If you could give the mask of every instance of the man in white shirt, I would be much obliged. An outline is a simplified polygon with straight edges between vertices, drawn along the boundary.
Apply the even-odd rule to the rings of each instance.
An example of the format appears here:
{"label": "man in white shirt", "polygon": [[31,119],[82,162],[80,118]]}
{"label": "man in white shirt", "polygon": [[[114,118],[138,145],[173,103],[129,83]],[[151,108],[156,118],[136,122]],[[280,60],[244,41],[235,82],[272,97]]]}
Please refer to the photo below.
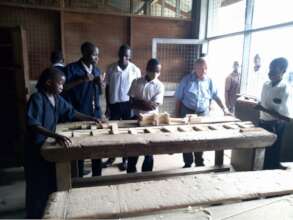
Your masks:
{"label": "man in white shirt", "polygon": [[285,168],[280,163],[281,140],[285,126],[286,121],[290,120],[289,107],[290,86],[283,80],[283,76],[286,71],[288,64],[287,59],[281,57],[273,60],[270,64],[270,70],[268,75],[270,80],[264,83],[261,96],[261,102],[255,107],[260,110],[260,126],[271,132],[275,133],[277,135],[277,139],[274,144],[270,147],[266,148],[265,158],[264,165],[264,169],[272,169]]}
{"label": "man in white shirt", "polygon": [[[134,111],[135,116],[138,117],[140,113],[155,113],[159,111],[158,107],[163,104],[164,89],[164,85],[162,83],[158,78],[160,74],[161,69],[161,65],[157,59],[150,59],[147,64],[146,71],[147,72],[145,76],[134,80],[128,93],[130,97],[131,101],[131,106]],[[153,155],[146,155],[142,167],[142,172],[148,171],[152,171],[153,167]],[[128,162],[127,173],[132,173],[137,171],[136,166],[138,160],[138,156],[134,157],[129,157]]]}
{"label": "man in white shirt", "polygon": [[[118,55],[119,59],[118,62],[116,62],[109,67],[106,73],[106,97],[107,109],[106,113],[110,120],[127,120],[131,119],[131,109],[129,101],[129,97],[128,92],[133,80],[141,76],[141,72],[139,68],[134,64],[130,62],[131,56],[131,50],[128,45],[124,44],[119,49]],[[127,164],[126,158],[123,158],[122,164],[117,165],[121,171],[126,170]],[[116,158],[110,158],[102,165],[105,167],[111,166],[115,159]]]}

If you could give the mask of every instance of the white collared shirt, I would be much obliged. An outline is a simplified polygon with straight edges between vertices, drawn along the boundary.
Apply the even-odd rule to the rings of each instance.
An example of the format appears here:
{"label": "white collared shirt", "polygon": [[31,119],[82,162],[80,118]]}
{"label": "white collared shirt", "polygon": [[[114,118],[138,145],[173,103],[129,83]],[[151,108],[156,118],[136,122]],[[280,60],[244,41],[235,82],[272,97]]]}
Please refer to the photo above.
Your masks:
{"label": "white collared shirt", "polygon": [[[164,87],[163,83],[159,80],[155,79],[151,81],[147,81],[145,77],[141,77],[133,81],[131,87],[129,91],[129,96],[133,98],[140,99],[138,100],[152,101],[161,105],[163,104],[164,91]],[[158,106],[155,110],[151,111],[141,111],[143,110],[134,109],[134,114],[138,116],[141,113],[154,113],[159,111],[159,110]]]}
{"label": "white collared shirt", "polygon": [[89,68],[85,63],[81,61],[82,64],[84,68],[88,74],[92,74],[93,66],[94,65],[90,64]]}
{"label": "white collared shirt", "polygon": [[[284,116],[290,117],[289,106],[290,108],[290,99],[289,97],[291,92],[290,91],[290,86],[283,80],[273,87],[270,81],[265,82],[262,89],[261,98],[261,105],[265,108],[269,110],[273,110]],[[260,114],[260,119],[267,121],[274,120],[276,120],[276,118],[267,113],[261,111]]]}
{"label": "white collared shirt", "polygon": [[66,66],[62,63],[55,63],[51,66],[56,67],[64,67]]}
{"label": "white collared shirt", "polygon": [[139,68],[134,64],[130,62],[129,62],[126,68],[123,70],[119,67],[118,63],[115,63],[111,65],[107,71],[106,76],[106,83],[109,87],[109,100],[110,104],[113,104],[121,102],[125,102],[129,101],[129,97],[128,92],[132,83],[133,80],[138,78],[141,77],[141,72]]}

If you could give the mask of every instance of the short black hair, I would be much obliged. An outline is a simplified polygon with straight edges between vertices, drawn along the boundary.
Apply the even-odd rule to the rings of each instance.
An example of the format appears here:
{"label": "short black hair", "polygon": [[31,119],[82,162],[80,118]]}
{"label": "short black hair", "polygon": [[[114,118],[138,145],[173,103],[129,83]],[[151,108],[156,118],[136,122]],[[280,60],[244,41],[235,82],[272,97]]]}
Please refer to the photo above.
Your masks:
{"label": "short black hair", "polygon": [[160,64],[159,60],[155,58],[151,58],[148,62],[146,67],[146,71],[149,72],[155,72],[156,70],[156,66],[159,65],[160,65]]}
{"label": "short black hair", "polygon": [[64,73],[58,69],[50,67],[50,68],[45,69],[41,74],[36,85],[37,90],[40,92],[45,90],[46,86],[46,82],[49,80],[56,79],[57,77],[61,77],[64,76]]}
{"label": "short black hair", "polygon": [[84,42],[81,46],[81,52],[83,55],[91,53],[93,53],[96,49],[97,48],[93,43],[89,42]]}
{"label": "short black hair", "polygon": [[284,73],[287,69],[288,65],[288,61],[287,59],[283,57],[278,57],[280,58],[276,58],[271,61],[270,65],[270,69],[272,69],[276,67],[279,67]]}
{"label": "short black hair", "polygon": [[55,51],[54,50],[51,54],[50,60],[52,64],[59,63],[59,62],[63,62],[63,58],[64,60],[62,52],[58,50]]}
{"label": "short black hair", "polygon": [[120,46],[118,53],[119,58],[124,56],[126,52],[126,51],[131,49],[129,45],[128,44],[124,44]]}

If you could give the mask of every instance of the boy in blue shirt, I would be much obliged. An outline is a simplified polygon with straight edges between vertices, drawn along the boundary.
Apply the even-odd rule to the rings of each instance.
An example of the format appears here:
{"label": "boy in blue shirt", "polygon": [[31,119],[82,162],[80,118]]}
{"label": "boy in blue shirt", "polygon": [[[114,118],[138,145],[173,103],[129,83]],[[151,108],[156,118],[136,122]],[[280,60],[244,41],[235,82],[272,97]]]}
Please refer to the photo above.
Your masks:
{"label": "boy in blue shirt", "polygon": [[[98,48],[93,44],[89,42],[86,42],[81,45],[82,58],[76,62],[69,64],[66,68],[66,82],[64,90],[65,90],[65,97],[72,105],[75,109],[85,114],[90,115],[97,118],[101,118],[101,111],[99,101],[99,97],[102,91],[101,87],[100,70],[96,66],[97,61],[98,63],[99,58],[98,56],[99,52]],[[100,176],[102,171],[101,159],[92,159],[92,176]],[[78,164],[79,172],[79,176],[82,177],[84,170],[84,161],[79,159]]]}
{"label": "boy in blue shirt", "polygon": [[55,164],[51,162],[44,160],[40,152],[41,147],[47,138],[48,137],[55,139],[57,143],[65,147],[69,146],[71,142],[69,138],[55,133],[57,123],[61,120],[66,121],[74,119],[83,120],[87,120],[99,122],[99,120],[93,117],[75,111],[72,106],[68,103],[59,95],[62,91],[65,80],[65,76],[60,70],[53,68],[47,68],[41,75],[36,86],[38,91],[31,96],[27,106],[27,111],[26,115],[27,119],[27,136],[25,150],[25,165],[24,163],[26,182],[26,204],[27,218],[41,218],[48,198],[49,194],[56,191],[56,181]]}

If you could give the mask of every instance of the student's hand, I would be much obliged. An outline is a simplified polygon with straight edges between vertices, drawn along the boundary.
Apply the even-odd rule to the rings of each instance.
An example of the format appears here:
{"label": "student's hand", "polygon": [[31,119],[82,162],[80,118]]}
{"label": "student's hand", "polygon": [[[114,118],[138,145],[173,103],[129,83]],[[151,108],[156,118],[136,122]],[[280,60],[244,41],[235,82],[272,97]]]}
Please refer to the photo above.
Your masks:
{"label": "student's hand", "polygon": [[67,137],[62,135],[57,134],[57,136],[55,138],[57,143],[61,145],[66,148],[68,148],[72,142],[71,142],[70,138]]}
{"label": "student's hand", "polygon": [[97,125],[101,128],[103,128],[103,123],[102,125],[103,121],[102,120],[94,117],[93,116],[91,120],[97,123]]}
{"label": "student's hand", "polygon": [[149,109],[154,110],[157,108],[158,104],[154,102],[150,101],[144,101],[145,106]]}

